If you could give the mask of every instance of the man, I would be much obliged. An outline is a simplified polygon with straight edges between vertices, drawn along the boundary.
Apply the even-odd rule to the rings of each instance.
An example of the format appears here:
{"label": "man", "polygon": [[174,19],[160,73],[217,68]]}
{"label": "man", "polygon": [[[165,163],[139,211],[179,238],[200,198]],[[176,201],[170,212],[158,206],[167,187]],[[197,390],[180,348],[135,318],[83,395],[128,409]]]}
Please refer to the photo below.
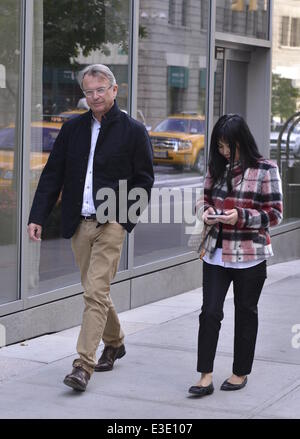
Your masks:
{"label": "man", "polygon": [[[62,225],[63,237],[71,239],[72,249],[81,274],[81,280],[84,290],[84,300],[85,306],[81,329],[77,344],[78,358],[74,361],[72,373],[65,377],[64,383],[76,390],[85,391],[93,371],[107,371],[112,369],[115,360],[125,356],[124,336],[119,320],[110,296],[110,284],[117,271],[126,229],[130,233],[137,222],[133,222],[128,212],[131,200],[128,204],[124,221],[124,205],[116,205],[116,221],[99,222],[98,209],[105,200],[96,196],[99,189],[110,188],[117,198],[121,189],[120,180],[126,183],[128,192],[132,189],[141,188],[146,191],[148,201],[154,180],[153,171],[153,154],[150,139],[144,126],[130,117],[124,112],[120,111],[115,100],[118,88],[114,75],[107,66],[96,64],[85,68],[80,75],[79,81],[90,111],[66,122],[61,129],[40,179],[33,202],[28,223],[29,238],[35,241],[40,240],[43,224],[57,200],[62,189]],[[95,355],[102,338],[105,346],[97,365]]]}

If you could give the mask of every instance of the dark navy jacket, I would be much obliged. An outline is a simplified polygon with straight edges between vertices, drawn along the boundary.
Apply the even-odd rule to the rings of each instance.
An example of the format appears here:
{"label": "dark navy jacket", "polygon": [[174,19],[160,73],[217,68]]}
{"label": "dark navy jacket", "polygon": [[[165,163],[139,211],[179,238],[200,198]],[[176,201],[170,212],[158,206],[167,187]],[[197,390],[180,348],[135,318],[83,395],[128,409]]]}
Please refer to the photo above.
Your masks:
{"label": "dark navy jacket", "polygon": [[[40,178],[33,202],[28,223],[44,224],[62,190],[62,233],[64,238],[70,238],[75,232],[80,220],[85,180],[91,143],[91,134],[92,114],[91,110],[86,113],[68,121],[61,128]],[[102,117],[100,131],[95,150],[93,166],[93,197],[96,210],[103,201],[96,199],[96,194],[99,189],[107,187],[113,189],[118,201],[119,181],[126,180],[128,193],[132,188],[145,188],[149,199],[154,180],[153,167],[153,151],[149,136],[144,126],[120,110],[116,102],[106,115]],[[131,232],[135,225],[127,219],[121,223],[127,231]],[[117,221],[119,221],[119,209],[117,205]],[[128,209],[134,201],[128,201]]]}

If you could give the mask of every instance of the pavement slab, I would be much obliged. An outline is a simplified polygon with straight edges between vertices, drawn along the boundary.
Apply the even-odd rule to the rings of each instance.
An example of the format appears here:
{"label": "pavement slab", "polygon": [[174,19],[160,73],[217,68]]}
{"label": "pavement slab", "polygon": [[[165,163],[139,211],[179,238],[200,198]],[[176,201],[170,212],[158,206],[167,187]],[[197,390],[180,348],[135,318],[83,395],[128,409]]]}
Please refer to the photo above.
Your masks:
{"label": "pavement slab", "polygon": [[[78,393],[64,386],[63,377],[71,371],[72,362],[76,357],[76,342],[80,328],[79,326],[54,334],[50,334],[0,349],[0,418],[19,419],[287,419],[300,419],[300,351],[292,343],[292,326],[300,323],[300,260],[268,267],[268,276],[259,305],[259,330],[254,365],[246,387],[238,392],[220,392],[221,383],[231,374],[232,364],[234,307],[231,288],[225,301],[224,314],[214,368],[214,379],[215,393],[200,400],[188,394],[188,388],[197,382],[199,375],[196,370],[198,320],[202,299],[202,288],[121,313],[120,318],[126,337],[126,356],[116,362],[112,372],[94,373],[85,393]],[[100,345],[97,351],[97,358],[101,353],[104,345]]]}

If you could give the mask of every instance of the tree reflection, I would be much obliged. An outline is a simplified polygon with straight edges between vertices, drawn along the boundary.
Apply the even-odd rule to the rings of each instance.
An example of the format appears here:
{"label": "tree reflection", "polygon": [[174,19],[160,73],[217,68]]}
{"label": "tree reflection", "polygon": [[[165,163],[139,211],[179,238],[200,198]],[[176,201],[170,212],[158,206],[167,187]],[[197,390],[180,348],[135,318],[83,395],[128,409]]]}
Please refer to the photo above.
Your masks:
{"label": "tree reflection", "polygon": [[44,0],[43,20],[44,26],[44,65],[51,66],[78,66],[77,58],[81,55],[88,56],[92,51],[99,50],[105,54],[109,54],[109,48],[107,44],[118,44],[123,51],[127,53],[128,49],[128,2],[123,0]]}

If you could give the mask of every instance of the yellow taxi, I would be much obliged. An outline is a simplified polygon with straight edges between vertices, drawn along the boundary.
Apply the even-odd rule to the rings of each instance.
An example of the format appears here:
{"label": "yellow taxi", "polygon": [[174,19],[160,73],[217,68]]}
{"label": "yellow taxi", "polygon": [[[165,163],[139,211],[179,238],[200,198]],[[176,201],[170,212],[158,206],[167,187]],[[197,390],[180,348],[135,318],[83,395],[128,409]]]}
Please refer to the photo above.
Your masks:
{"label": "yellow taxi", "polygon": [[154,164],[161,165],[171,165],[178,169],[185,167],[195,170],[203,175],[204,169],[204,151],[205,129],[205,120],[203,116],[193,113],[181,113],[170,116],[162,121],[152,130],[149,133],[152,142],[154,153]]}
{"label": "yellow taxi", "polygon": [[[37,183],[51,151],[55,140],[63,123],[67,120],[83,113],[88,110],[74,110],[66,111],[58,115],[46,116],[44,118],[50,119],[31,123],[31,141],[30,164],[30,181],[33,186]],[[14,161],[16,150],[15,127],[11,125],[0,130],[0,187],[6,187],[11,186],[16,172],[14,168]]]}
{"label": "yellow taxi", "polygon": [[73,110],[68,110],[61,113],[57,115],[52,115],[47,117],[49,117],[51,122],[55,123],[59,123],[61,124],[66,121],[70,119],[78,116],[88,111],[88,109],[71,109]]}
{"label": "yellow taxi", "polygon": [[[31,141],[30,164],[30,178],[31,182],[37,182],[44,166],[45,166],[50,152],[61,127],[61,123],[43,122],[33,122],[31,125]],[[15,165],[16,143],[14,126],[9,126],[0,130],[0,186],[3,187],[11,186],[16,172]]]}
{"label": "yellow taxi", "polygon": [[[0,129],[0,245],[11,244],[15,238],[13,231],[12,225],[14,221],[17,204],[17,196],[18,190],[17,183],[18,167],[16,161],[17,154],[16,150],[17,146],[16,130],[14,124],[10,126]],[[34,194],[38,182],[43,169],[47,161],[63,122],[84,112],[80,110],[72,110],[53,116],[45,116],[43,121],[32,122],[31,127],[30,169],[30,193]],[[57,239],[60,235],[60,196],[51,213],[43,230],[43,239]]]}

